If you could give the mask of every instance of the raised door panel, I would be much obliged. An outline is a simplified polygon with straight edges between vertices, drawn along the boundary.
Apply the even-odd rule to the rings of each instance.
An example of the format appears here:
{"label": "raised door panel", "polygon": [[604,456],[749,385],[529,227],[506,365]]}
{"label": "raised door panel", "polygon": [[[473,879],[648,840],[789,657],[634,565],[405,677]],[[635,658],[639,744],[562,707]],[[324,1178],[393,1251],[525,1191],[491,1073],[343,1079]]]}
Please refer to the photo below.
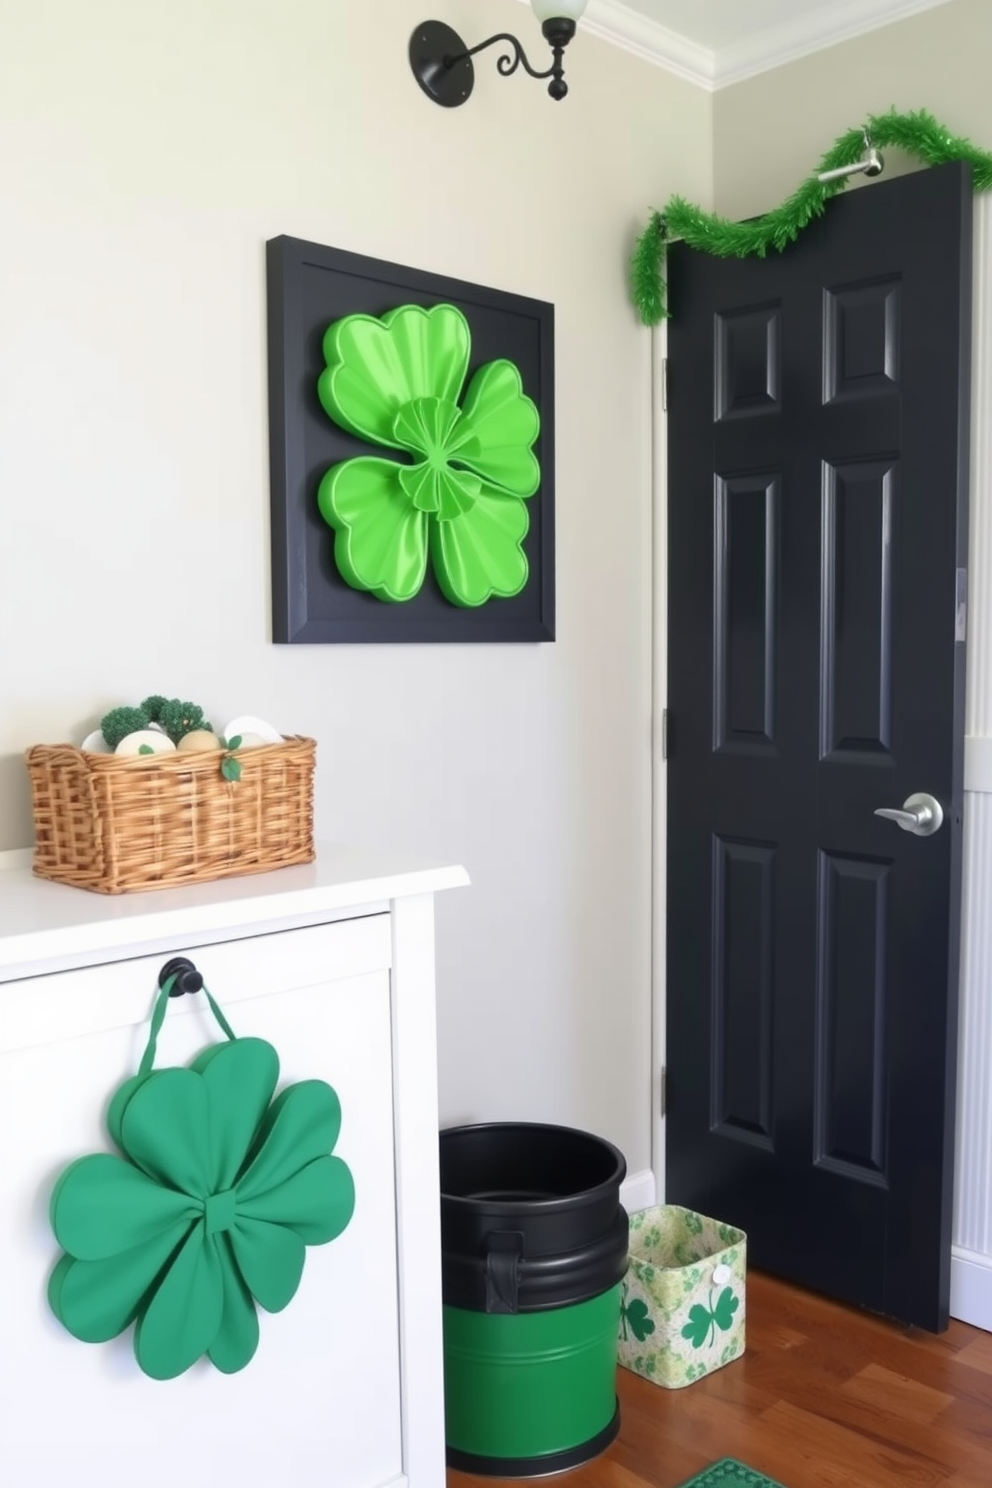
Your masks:
{"label": "raised door panel", "polygon": [[712,1037],[711,1064],[712,1074],[710,1131],[772,1151],[772,1044],[775,848],[770,845],[714,839]]}
{"label": "raised door panel", "polygon": [[[5,1423],[0,1439],[0,1482],[26,1488],[177,1488],[296,1488],[361,1488],[403,1482],[390,1008],[390,921],[386,915],[188,951],[238,1034],[268,1038],[281,1056],[280,1085],[316,1076],[333,1085],[342,1103],[342,1129],[335,1151],[350,1165],[356,1188],[355,1213],[345,1232],[328,1245],[309,1247],[300,1289],[281,1314],[260,1313],[261,1339],[255,1358],[241,1373],[226,1377],[203,1360],[176,1381],[155,1383],[136,1369],[129,1330],[113,1342],[89,1346],[76,1341],[52,1317],[44,1295],[58,1251],[47,1220],[53,1179],[76,1155],[110,1149],[103,1118],[110,1093],[138,1065],[162,956],[23,981],[0,989],[11,1012],[0,1049],[0,1216],[0,1256],[7,1292],[0,1346],[0,1377]],[[219,1035],[197,997],[170,1006],[155,1067],[183,1063]]]}

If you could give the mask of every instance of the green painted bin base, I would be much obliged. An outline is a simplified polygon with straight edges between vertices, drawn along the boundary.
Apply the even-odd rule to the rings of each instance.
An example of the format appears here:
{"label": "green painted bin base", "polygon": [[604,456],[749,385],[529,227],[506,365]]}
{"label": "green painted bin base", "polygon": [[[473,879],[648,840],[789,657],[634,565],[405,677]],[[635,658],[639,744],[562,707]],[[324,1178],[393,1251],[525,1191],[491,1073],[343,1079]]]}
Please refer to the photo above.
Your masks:
{"label": "green painted bin base", "polygon": [[488,1475],[534,1476],[576,1466],[605,1450],[619,1429],[616,1383],[620,1285],[572,1306],[515,1314],[493,1314],[447,1306],[443,1308],[446,1439],[449,1465]]}
{"label": "green painted bin base", "polygon": [[449,1467],[470,1474],[518,1479],[533,1476],[543,1476],[567,1471],[585,1464],[607,1449],[616,1438],[620,1428],[620,1410],[618,1401],[613,1417],[607,1428],[591,1440],[569,1450],[534,1458],[484,1457],[460,1451],[449,1446],[446,1450],[446,1460]]}

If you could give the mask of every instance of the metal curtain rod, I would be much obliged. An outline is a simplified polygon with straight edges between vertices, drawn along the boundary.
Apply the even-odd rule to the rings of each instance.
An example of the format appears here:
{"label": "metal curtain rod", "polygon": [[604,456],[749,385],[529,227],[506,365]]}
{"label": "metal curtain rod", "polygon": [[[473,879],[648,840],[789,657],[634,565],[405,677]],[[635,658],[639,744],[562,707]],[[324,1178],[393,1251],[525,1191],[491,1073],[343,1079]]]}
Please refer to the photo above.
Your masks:
{"label": "metal curtain rod", "polygon": [[841,166],[819,173],[817,178],[821,183],[862,172],[870,178],[880,174],[884,168],[884,159],[872,144],[869,136],[866,131],[864,138],[865,156],[860,162]]}

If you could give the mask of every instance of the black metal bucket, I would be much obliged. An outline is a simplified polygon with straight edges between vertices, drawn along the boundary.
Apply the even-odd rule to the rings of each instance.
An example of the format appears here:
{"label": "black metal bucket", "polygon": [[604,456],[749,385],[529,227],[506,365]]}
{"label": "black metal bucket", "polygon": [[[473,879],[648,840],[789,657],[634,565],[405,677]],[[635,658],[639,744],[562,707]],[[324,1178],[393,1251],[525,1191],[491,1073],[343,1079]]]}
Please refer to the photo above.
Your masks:
{"label": "black metal bucket", "polygon": [[629,1225],[618,1194],[627,1166],[619,1150],[601,1138],[567,1127],[505,1123],[454,1128],[441,1133],[441,1215],[445,1345],[446,1440],[448,1464],[478,1474],[520,1477],[538,1476],[576,1466],[603,1451],[620,1429],[615,1382],[620,1283],[627,1269]]}

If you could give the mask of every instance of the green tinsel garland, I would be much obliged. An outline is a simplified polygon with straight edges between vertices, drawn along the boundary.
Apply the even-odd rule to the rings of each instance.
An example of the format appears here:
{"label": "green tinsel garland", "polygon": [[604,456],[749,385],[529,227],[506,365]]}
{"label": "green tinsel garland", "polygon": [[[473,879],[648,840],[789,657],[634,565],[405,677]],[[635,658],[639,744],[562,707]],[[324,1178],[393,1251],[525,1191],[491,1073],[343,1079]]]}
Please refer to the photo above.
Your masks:
{"label": "green tinsel garland", "polygon": [[642,322],[650,327],[669,317],[665,284],[661,273],[666,241],[679,238],[695,248],[722,257],[764,257],[770,248],[783,251],[815,217],[822,214],[829,199],[845,189],[849,178],[820,182],[817,175],[840,166],[853,165],[862,159],[867,134],[875,148],[897,147],[929,166],[964,160],[972,165],[974,190],[985,191],[992,188],[992,153],[978,149],[966,139],[954,136],[925,109],[901,115],[894,110],[869,117],[864,125],[845,132],[822,158],[812,173],[778,208],[748,222],[735,222],[708,212],[674,195],[661,212],[655,211],[637,243],[631,265],[632,296]]}

